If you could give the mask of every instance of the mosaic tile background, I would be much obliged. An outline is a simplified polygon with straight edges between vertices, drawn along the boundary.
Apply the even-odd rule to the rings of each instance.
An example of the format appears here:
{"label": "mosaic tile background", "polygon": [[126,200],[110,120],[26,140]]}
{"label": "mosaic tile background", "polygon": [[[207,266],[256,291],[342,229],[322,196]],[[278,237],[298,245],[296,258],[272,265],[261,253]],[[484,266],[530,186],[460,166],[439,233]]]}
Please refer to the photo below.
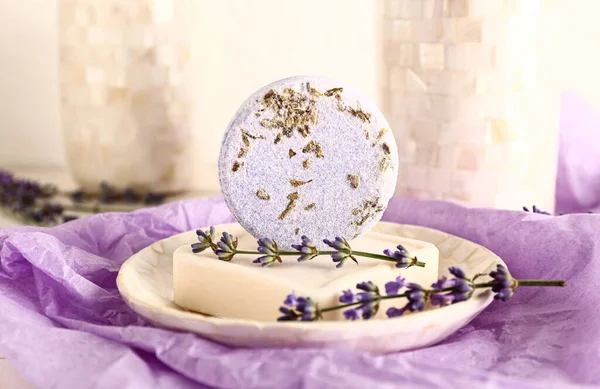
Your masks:
{"label": "mosaic tile background", "polygon": [[472,205],[519,209],[522,205],[534,203],[553,210],[558,138],[558,89],[551,71],[552,57],[551,45],[556,26],[553,1],[539,0],[386,0],[384,28],[384,109],[397,138],[401,159],[397,193],[403,196],[450,200]]}
{"label": "mosaic tile background", "polygon": [[185,166],[189,152],[186,148],[192,112],[190,91],[188,87],[190,78],[190,33],[197,4],[194,0],[61,0],[59,4],[59,23],[60,79],[63,125],[70,169],[78,182],[90,190],[96,190],[99,182],[105,180],[120,186],[174,190],[181,189],[188,178]]}
{"label": "mosaic tile background", "polygon": [[[380,0],[381,52],[382,86],[380,103],[399,143],[400,161],[397,194],[412,197],[450,200],[473,205],[515,209],[534,203],[544,209],[553,209],[557,157],[559,96],[552,65],[552,37],[556,30],[554,5],[552,0]],[[199,19],[201,2],[192,0],[60,0],[59,7],[60,81],[65,140],[70,166],[77,181],[94,189],[102,179],[121,185],[177,190],[192,180],[189,175],[211,177],[213,166],[196,166],[190,134],[204,129],[192,129],[200,91],[192,92],[194,73],[191,65],[193,26]],[[211,144],[218,145],[222,129],[206,132]]]}

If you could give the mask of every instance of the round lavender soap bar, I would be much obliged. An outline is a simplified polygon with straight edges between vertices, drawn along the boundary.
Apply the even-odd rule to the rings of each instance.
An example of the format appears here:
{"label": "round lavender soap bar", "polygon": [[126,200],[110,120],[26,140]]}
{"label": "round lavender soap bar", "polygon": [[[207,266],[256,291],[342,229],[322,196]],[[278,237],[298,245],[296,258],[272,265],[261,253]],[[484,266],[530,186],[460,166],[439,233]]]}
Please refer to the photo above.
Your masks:
{"label": "round lavender soap bar", "polygon": [[307,76],[287,78],[263,87],[248,98],[240,107],[228,127],[223,139],[219,160],[219,179],[226,203],[238,222],[256,238],[269,237],[275,240],[281,249],[288,250],[300,241],[301,235],[306,235],[320,248],[324,248],[323,240],[340,236],[350,240],[364,234],[379,221],[394,191],[397,179],[398,157],[397,148],[389,125],[376,105],[354,89],[328,78]]}

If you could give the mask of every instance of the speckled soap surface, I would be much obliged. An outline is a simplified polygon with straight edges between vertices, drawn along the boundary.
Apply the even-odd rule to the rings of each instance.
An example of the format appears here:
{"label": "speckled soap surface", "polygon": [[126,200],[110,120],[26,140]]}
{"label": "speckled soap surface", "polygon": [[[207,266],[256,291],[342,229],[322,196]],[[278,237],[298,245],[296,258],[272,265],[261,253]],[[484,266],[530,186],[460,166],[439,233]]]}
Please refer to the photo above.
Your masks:
{"label": "speckled soap surface", "polygon": [[351,87],[323,77],[294,77],[277,81],[258,90],[243,103],[230,123],[224,137],[219,159],[219,176],[222,192],[231,211],[239,223],[255,237],[269,237],[275,240],[282,249],[289,249],[305,234],[322,247],[322,239],[342,236],[350,240],[362,235],[379,221],[396,186],[398,159],[397,148],[389,125],[376,105]]}

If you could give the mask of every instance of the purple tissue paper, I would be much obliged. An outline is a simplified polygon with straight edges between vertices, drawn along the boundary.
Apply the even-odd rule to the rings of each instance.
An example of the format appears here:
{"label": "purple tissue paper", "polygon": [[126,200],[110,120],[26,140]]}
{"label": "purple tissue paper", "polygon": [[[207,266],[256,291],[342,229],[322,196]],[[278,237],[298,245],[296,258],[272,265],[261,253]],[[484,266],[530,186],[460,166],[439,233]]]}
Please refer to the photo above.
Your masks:
{"label": "purple tissue paper", "polygon": [[466,238],[490,248],[505,260],[516,278],[566,279],[567,288],[520,288],[508,303],[495,302],[479,316],[443,343],[424,349],[386,355],[378,355],[329,349],[246,349],[227,347],[191,334],[156,328],[148,324],[129,309],[120,297],[115,281],[120,265],[131,255],[155,241],[180,232],[233,220],[221,198],[178,202],[126,214],[117,213],[99,214],[52,228],[20,227],[0,229],[0,353],[9,358],[26,380],[40,388],[305,388],[532,388],[576,388],[600,383],[600,215],[576,214],[556,217],[522,212],[485,209],[470,209],[448,203],[394,198],[385,213],[384,220],[432,227]]}
{"label": "purple tissue paper", "polygon": [[600,208],[600,154],[597,149],[600,138],[600,115],[595,108],[575,91],[565,91],[561,98],[559,156],[556,183],[556,204],[555,209],[556,213],[565,212],[563,213],[583,212]]}

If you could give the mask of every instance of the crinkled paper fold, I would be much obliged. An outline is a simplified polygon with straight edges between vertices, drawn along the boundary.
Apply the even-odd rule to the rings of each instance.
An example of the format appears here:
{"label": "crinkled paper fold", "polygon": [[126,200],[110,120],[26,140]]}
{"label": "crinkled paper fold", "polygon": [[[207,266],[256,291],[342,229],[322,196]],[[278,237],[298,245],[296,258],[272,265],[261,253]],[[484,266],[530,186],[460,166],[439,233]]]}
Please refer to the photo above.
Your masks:
{"label": "crinkled paper fold", "polygon": [[120,297],[115,281],[120,266],[129,256],[157,240],[188,230],[234,220],[220,198],[178,202],[127,214],[111,213],[92,216],[53,228],[20,227],[0,229],[0,353],[9,358],[25,379],[40,388],[304,388],[508,388],[578,387],[587,384],[600,384],[600,215],[581,214],[557,217],[522,212],[467,208],[442,202],[393,199],[383,220],[436,228],[471,240],[489,248],[504,259],[516,278],[567,279],[567,288],[521,288],[509,303],[494,302],[486,311],[443,343],[424,349],[380,356],[328,349],[239,349],[226,347],[194,335],[152,327],[130,310]]}

